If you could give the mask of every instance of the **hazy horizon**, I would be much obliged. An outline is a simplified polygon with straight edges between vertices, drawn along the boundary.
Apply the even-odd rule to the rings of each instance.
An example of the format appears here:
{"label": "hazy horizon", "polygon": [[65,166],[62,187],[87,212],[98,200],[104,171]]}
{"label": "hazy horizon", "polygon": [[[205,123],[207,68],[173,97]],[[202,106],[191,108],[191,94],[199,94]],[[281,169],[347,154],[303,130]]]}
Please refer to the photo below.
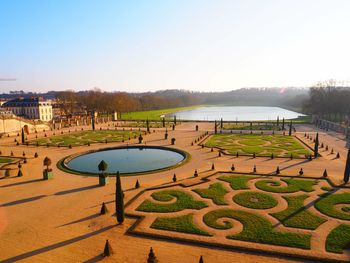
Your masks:
{"label": "hazy horizon", "polygon": [[2,45],[0,52],[0,79],[15,78],[17,81],[0,81],[0,92],[19,90],[38,92],[44,92],[54,90],[88,90],[96,87],[106,91],[142,92],[173,89],[179,89],[195,91],[228,91],[246,87],[306,87],[327,79],[349,80],[348,62],[350,58],[350,37],[347,33],[350,25],[350,1],[344,0],[279,1],[275,0],[260,1],[256,0],[240,1],[211,0],[153,1],[67,1],[12,0],[0,2],[1,15],[0,22],[3,26],[0,38]]}

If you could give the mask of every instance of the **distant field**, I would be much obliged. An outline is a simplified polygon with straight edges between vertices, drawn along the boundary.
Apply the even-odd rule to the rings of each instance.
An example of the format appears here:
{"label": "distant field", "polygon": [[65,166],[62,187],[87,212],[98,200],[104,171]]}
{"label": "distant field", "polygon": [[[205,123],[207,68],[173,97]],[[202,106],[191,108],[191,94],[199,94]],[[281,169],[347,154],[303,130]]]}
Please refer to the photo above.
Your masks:
{"label": "distant field", "polygon": [[122,113],[121,118],[124,120],[147,120],[145,119],[154,120],[158,120],[162,119],[161,116],[167,114],[174,113],[179,111],[195,109],[201,106],[190,106],[188,107],[181,107],[165,109],[158,110],[144,111],[126,113]]}

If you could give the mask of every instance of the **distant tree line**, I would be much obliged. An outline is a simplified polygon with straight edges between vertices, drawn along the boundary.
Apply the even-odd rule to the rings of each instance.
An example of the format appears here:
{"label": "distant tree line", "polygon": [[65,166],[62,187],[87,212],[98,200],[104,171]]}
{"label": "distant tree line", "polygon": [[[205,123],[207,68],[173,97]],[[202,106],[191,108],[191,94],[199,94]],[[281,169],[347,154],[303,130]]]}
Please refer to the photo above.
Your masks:
{"label": "distant tree line", "polygon": [[307,88],[245,88],[224,92],[197,92],[182,90],[162,90],[154,92],[137,93],[115,92],[105,92],[98,89],[83,91],[75,91],[71,90],[63,91],[52,91],[45,93],[0,94],[0,98],[7,99],[15,98],[19,96],[24,97],[28,97],[41,96],[47,99],[58,99],[64,112],[68,114],[76,112],[87,112],[94,110],[101,112],[108,113],[115,111],[122,112],[127,112],[168,108],[197,105],[217,105],[256,106],[277,106],[297,111],[301,111],[304,102],[309,96]]}
{"label": "distant tree line", "polygon": [[71,91],[67,91],[57,92],[55,97],[60,100],[66,113],[70,113],[79,111],[79,109],[89,111],[94,110],[109,113],[114,111],[123,112],[127,112],[179,107],[203,104],[211,105],[215,104],[251,106],[279,106],[300,111],[302,108],[302,102],[308,97],[308,93],[307,89],[288,88],[284,89],[278,88],[246,88],[227,92],[193,92],[181,90],[166,90],[154,92],[142,93],[110,92],[104,92],[98,89],[77,92]]}
{"label": "distant tree line", "polygon": [[330,81],[321,82],[316,85],[309,90],[309,98],[304,101],[304,111],[309,114],[314,114],[331,121],[345,121],[349,122],[350,106],[350,87],[339,87],[334,80],[328,80]]}
{"label": "distant tree line", "polygon": [[114,111],[123,112],[128,112],[160,109],[193,105],[197,103],[196,98],[190,94],[182,94],[181,96],[171,97],[162,96],[150,93],[148,94],[136,94],[121,92],[103,92],[97,89],[81,92],[67,91],[57,92],[56,98],[61,102],[61,106],[67,115],[76,112],[80,112],[84,111],[89,112],[93,110],[103,113],[110,113]]}

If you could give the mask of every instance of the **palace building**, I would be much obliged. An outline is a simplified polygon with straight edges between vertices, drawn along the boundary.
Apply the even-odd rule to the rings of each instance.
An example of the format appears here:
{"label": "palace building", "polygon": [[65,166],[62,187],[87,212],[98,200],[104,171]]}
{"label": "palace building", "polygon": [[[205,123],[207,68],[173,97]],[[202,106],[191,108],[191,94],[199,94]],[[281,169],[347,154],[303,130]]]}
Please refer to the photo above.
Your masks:
{"label": "palace building", "polygon": [[53,118],[53,111],[52,106],[50,101],[47,101],[39,97],[34,98],[18,98],[5,102],[1,107],[6,109],[10,111],[17,116],[35,120],[47,121],[51,121]]}

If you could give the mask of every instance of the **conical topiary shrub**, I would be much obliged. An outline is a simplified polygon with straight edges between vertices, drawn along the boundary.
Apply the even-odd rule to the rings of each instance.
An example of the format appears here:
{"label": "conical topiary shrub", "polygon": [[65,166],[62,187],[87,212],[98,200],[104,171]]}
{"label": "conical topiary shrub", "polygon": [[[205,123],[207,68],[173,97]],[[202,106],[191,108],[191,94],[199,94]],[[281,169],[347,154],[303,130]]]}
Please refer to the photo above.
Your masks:
{"label": "conical topiary shrub", "polygon": [[105,247],[104,246],[103,256],[109,256],[113,254],[113,251],[108,240],[106,240]]}
{"label": "conical topiary shrub", "polygon": [[108,213],[108,210],[106,204],[103,202],[101,207],[100,214],[103,215]]}
{"label": "conical topiary shrub", "polygon": [[203,256],[201,254],[199,261],[199,263],[204,263],[203,258]]}
{"label": "conical topiary shrub", "polygon": [[328,175],[326,168],[323,173],[323,177],[325,178],[329,176]]}
{"label": "conical topiary shrub", "polygon": [[17,177],[22,177],[23,175],[22,171],[23,170],[19,169],[17,175]]}
{"label": "conical topiary shrub", "polygon": [[140,188],[140,184],[138,180],[137,180],[135,184],[135,188],[137,189]]}
{"label": "conical topiary shrub", "polygon": [[279,173],[280,175],[280,170],[279,166],[277,166],[276,171],[277,176]]}

